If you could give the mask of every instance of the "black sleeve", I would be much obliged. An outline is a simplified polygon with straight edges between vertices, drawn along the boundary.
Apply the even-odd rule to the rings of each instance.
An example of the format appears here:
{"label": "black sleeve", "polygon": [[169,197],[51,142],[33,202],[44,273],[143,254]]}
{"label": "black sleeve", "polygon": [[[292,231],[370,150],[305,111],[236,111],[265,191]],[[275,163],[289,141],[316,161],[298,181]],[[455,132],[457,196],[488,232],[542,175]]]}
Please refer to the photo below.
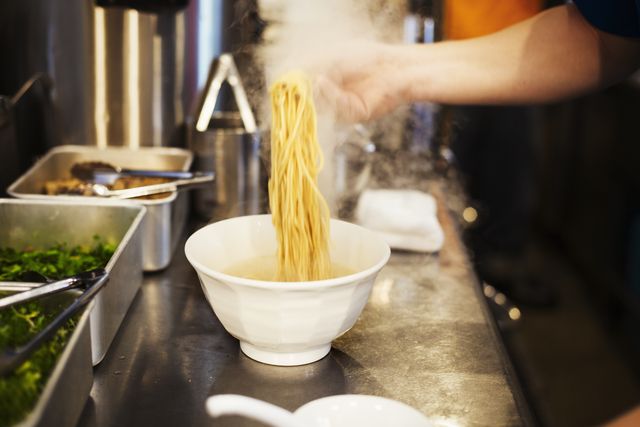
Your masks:
{"label": "black sleeve", "polygon": [[639,19],[640,13],[640,0],[575,0],[573,2],[588,22],[592,25],[600,30],[620,36],[640,38],[640,23]]}

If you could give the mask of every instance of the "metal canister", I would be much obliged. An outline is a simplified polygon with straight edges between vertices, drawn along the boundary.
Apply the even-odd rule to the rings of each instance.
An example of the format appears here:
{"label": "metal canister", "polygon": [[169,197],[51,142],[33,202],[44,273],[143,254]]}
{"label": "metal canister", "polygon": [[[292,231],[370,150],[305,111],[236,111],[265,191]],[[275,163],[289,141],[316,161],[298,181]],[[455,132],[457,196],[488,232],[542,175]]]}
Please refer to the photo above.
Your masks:
{"label": "metal canister", "polygon": [[265,213],[268,206],[268,194],[267,190],[268,176],[268,160],[262,148],[268,136],[268,131],[247,132],[239,113],[235,112],[218,112],[213,115],[205,132],[191,127],[189,146],[193,152],[195,169],[201,171],[212,171],[216,173],[216,178],[210,186],[197,189],[193,191],[194,212],[204,218],[217,220],[236,216]]}

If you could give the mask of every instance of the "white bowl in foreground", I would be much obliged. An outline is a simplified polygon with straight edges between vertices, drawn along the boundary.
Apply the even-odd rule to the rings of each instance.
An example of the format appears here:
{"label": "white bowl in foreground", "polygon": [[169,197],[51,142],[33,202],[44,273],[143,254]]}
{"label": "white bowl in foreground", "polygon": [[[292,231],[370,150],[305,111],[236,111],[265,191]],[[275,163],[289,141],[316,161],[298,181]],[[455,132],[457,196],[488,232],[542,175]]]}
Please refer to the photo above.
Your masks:
{"label": "white bowl in foreground", "polygon": [[230,334],[240,340],[240,347],[245,354],[253,359],[267,364],[289,366],[311,363],[324,357],[330,350],[332,340],[347,332],[355,323],[367,302],[376,276],[390,256],[390,248],[377,234],[357,225],[333,219],[330,224],[330,248],[331,260],[355,273],[333,279],[305,282],[276,282],[248,279],[224,273],[237,265],[255,258],[276,255],[276,238],[270,215],[254,215],[228,219],[205,226],[190,236],[185,245],[186,257],[196,271],[207,299],[221,323]]}
{"label": "white bowl in foreground", "polygon": [[432,423],[417,409],[398,401],[377,396],[365,395],[348,394],[324,397],[310,402],[302,406],[295,411],[295,416],[303,420],[307,426],[332,427],[362,426],[373,427],[400,426],[407,427],[431,427]]}
{"label": "white bowl in foreground", "polygon": [[250,418],[271,426],[284,427],[351,427],[356,426],[379,427],[397,426],[408,427],[433,427],[431,421],[415,408],[398,401],[377,396],[349,394],[324,397],[307,403],[292,413],[280,407],[267,402],[246,396],[229,394],[220,394],[209,397],[206,402],[206,410],[213,418],[229,415],[238,415]]}

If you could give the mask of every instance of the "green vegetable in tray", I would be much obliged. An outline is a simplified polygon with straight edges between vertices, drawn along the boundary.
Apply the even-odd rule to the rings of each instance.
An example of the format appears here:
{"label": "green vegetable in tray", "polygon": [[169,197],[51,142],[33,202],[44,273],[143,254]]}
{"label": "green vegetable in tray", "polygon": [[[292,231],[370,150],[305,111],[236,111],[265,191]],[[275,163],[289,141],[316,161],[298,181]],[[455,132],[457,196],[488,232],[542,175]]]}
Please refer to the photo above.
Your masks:
{"label": "green vegetable in tray", "polygon": [[82,246],[68,247],[64,243],[44,250],[17,250],[13,248],[0,248],[0,281],[21,281],[21,277],[28,272],[37,272],[51,279],[58,279],[92,269],[104,267],[115,251],[115,244],[102,242],[98,236],[94,236],[94,244],[88,247]]}
{"label": "green vegetable in tray", "polygon": [[[70,319],[66,325],[58,330],[53,338],[33,353],[31,357],[8,376],[0,377],[0,427],[10,426],[20,421],[31,411],[44,387],[48,378],[52,371],[58,358],[71,335],[78,319]],[[41,304],[36,301],[23,304],[0,311],[0,351],[17,347],[27,342],[50,322],[64,307],[48,312],[43,311]]]}
{"label": "green vegetable in tray", "polygon": [[[20,281],[23,274],[27,272],[37,272],[51,279],[57,279],[97,268],[104,268],[116,249],[114,244],[106,243],[96,236],[92,245],[86,247],[80,246],[72,247],[62,244],[43,250],[17,250],[13,248],[0,248],[0,281]],[[0,377],[0,427],[10,426],[22,420],[34,407],[63,349],[74,330],[77,319],[71,319],[66,325],[58,330],[53,338],[33,353],[31,357],[8,376]],[[61,312],[64,307],[54,310],[44,310],[42,305],[38,300],[0,310],[0,352],[25,344]]]}

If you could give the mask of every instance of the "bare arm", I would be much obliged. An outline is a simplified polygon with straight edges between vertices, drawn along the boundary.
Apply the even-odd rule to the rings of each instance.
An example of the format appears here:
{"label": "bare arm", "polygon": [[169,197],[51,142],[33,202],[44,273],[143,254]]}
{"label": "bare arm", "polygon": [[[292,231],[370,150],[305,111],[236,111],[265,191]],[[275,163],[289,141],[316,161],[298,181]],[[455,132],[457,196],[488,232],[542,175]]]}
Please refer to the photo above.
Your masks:
{"label": "bare arm", "polygon": [[640,425],[640,407],[637,407],[621,415],[617,418],[610,422],[605,425],[605,427],[635,427]]}
{"label": "bare arm", "polygon": [[624,78],[640,66],[640,41],[616,36],[599,31],[590,25],[572,4],[547,10],[528,20],[491,35],[462,41],[443,42],[430,45],[371,45],[365,46],[336,62],[320,80],[321,92],[344,119],[351,120],[365,120],[379,116],[406,102],[427,101],[451,104],[502,104],[546,102],[570,97],[612,84]]}
{"label": "bare arm", "polygon": [[[547,10],[528,20],[488,36],[457,42],[441,43],[419,53],[418,48],[426,46],[408,46],[399,55],[418,53],[417,61],[406,71],[410,80],[422,77],[422,84],[413,86],[408,94],[411,99],[430,99],[438,102],[453,103],[502,103],[543,102],[568,97],[611,84],[633,72],[640,64],[640,42],[608,34],[597,30],[587,23],[575,6],[568,5]],[[422,67],[429,71],[420,73]]]}

